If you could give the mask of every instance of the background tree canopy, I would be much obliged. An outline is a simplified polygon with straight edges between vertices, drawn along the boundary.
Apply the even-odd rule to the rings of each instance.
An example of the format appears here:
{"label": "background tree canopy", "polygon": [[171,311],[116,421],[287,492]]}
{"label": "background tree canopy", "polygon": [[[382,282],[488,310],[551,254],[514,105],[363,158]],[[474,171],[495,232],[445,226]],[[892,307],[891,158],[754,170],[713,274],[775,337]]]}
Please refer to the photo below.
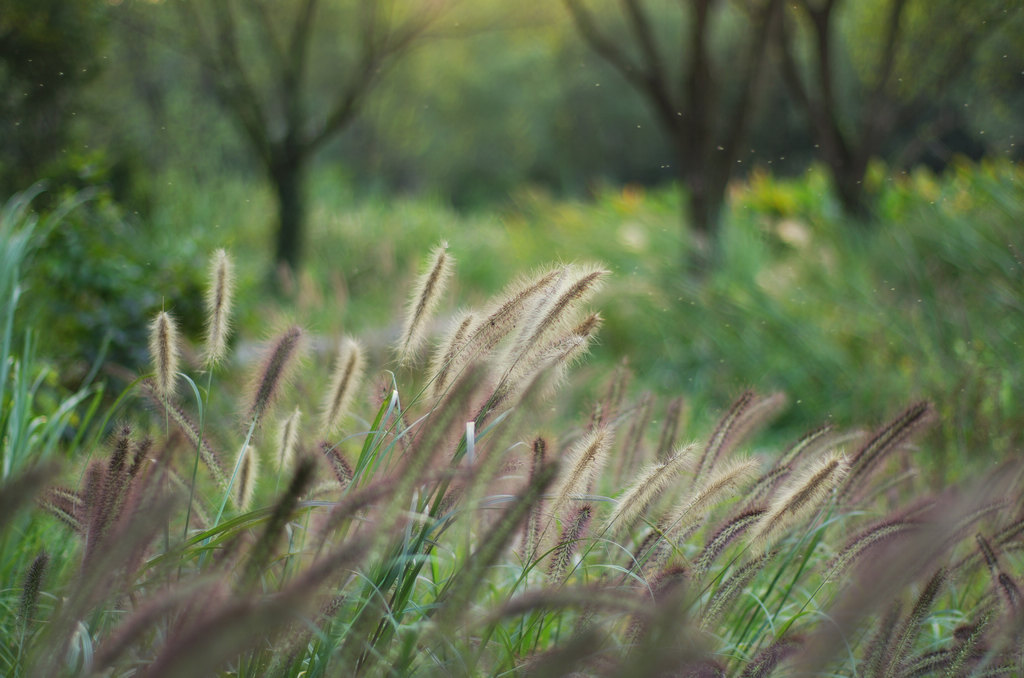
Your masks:
{"label": "background tree canopy", "polygon": [[277,196],[276,258],[294,267],[301,257],[308,167],[334,168],[357,190],[429,194],[460,208],[500,203],[530,185],[563,196],[583,195],[599,184],[679,182],[687,196],[684,229],[711,234],[729,180],[761,165],[780,175],[797,175],[815,160],[829,166],[840,202],[852,214],[866,216],[871,202],[864,176],[871,159],[883,159],[897,172],[923,162],[940,169],[955,154],[1021,156],[1013,132],[1021,127],[1023,18],[1019,3],[997,0],[969,3],[917,0],[807,0],[788,5],[767,0],[725,0],[534,3],[378,2],[352,0],[100,2],[12,2],[0,21],[0,77],[5,85],[0,120],[6,132],[0,178],[9,191],[41,178],[99,173],[129,209],[144,214],[159,191],[161,172],[183,172],[204,183],[230,174],[265,178]]}

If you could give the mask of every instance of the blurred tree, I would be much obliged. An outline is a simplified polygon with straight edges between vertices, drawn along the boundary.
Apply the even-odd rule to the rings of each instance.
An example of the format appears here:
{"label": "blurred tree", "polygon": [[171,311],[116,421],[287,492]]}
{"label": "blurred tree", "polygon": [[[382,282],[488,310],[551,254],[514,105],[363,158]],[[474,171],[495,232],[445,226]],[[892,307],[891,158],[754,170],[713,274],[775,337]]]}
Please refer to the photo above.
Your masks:
{"label": "blurred tree", "polygon": [[0,6],[0,190],[5,194],[20,190],[45,176],[63,173],[65,164],[71,125],[76,113],[74,107],[81,88],[95,74],[100,45],[104,39],[103,4],[93,1],[68,2],[64,0],[4,0]]}
{"label": "blurred tree", "polygon": [[[747,136],[771,31],[782,8],[782,0],[748,0],[730,3],[723,0],[691,0],[681,3],[686,30],[656,11],[658,4],[652,0],[618,0],[625,31],[606,25],[607,18],[589,9],[584,0],[564,0],[580,35],[593,50],[616,68],[626,81],[646,99],[664,133],[671,139],[677,174],[688,194],[686,219],[692,228],[699,265],[713,257],[719,217],[729,179]],[[714,41],[729,32],[727,47],[714,49]]]}
{"label": "blurred tree", "polygon": [[[300,262],[306,215],[303,187],[311,156],[353,122],[374,86],[392,64],[409,53],[439,14],[444,2],[394,3],[377,0],[269,2],[265,0],[179,0],[182,28],[222,106],[234,118],[276,192],[278,219],[275,254],[278,265],[294,270]],[[318,29],[329,29],[319,37],[336,43],[329,59],[318,58],[318,63],[327,68],[313,74],[310,56]]]}
{"label": "blurred tree", "polygon": [[[1004,0],[859,0],[855,4],[837,0],[796,0],[786,14],[775,42],[787,88],[806,115],[823,161],[829,169],[836,195],[846,213],[865,218],[871,210],[864,179],[871,160],[879,155],[897,128],[919,127],[929,138],[954,129],[964,121],[961,112],[970,102],[951,103],[946,93],[954,91],[956,83],[973,76],[976,54],[1010,17],[1021,14],[1021,3]],[[909,139],[916,135],[904,131],[902,136]],[[898,150],[888,148],[890,156]],[[918,133],[916,143],[923,143]]]}

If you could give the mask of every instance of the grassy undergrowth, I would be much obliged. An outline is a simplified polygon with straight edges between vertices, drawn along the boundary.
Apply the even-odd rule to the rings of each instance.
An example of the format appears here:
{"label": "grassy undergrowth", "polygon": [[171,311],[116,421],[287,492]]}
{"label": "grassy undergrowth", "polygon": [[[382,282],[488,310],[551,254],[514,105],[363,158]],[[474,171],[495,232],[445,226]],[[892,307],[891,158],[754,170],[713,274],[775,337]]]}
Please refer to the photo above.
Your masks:
{"label": "grassy undergrowth", "polygon": [[[554,261],[586,257],[601,261],[614,275],[598,301],[606,323],[583,374],[599,378],[627,355],[640,387],[666,398],[684,394],[697,431],[749,384],[790,393],[794,401],[768,434],[778,446],[825,419],[847,428],[884,418],[894,403],[930,398],[940,415],[940,425],[928,440],[932,453],[920,462],[936,482],[955,478],[964,469],[985,469],[1020,448],[1022,425],[1018,403],[1024,395],[1024,375],[1014,367],[1023,337],[1019,224],[1024,220],[1024,177],[1019,167],[999,162],[979,165],[961,164],[938,178],[925,171],[885,179],[880,167],[871,177],[879,205],[876,224],[864,225],[844,221],[829,194],[827,176],[816,169],[799,179],[783,180],[757,173],[732,191],[719,266],[707,279],[695,281],[678,273],[688,245],[679,226],[680,202],[675,190],[605,189],[590,202],[556,200],[526,189],[492,212],[456,213],[434,200],[350,195],[328,172],[315,176],[307,265],[279,316],[300,322],[315,334],[360,333],[373,349],[395,332],[402,301],[396,282],[410,277],[422,252],[441,239],[450,239],[461,270],[451,298],[477,305],[519,272]],[[240,261],[239,279],[255,289],[268,269],[270,199],[247,184],[224,183],[198,190],[182,179],[171,181],[166,209],[158,209],[153,229],[163,240],[152,247],[181,254],[201,266],[201,252],[228,246]],[[240,300],[239,324],[250,337],[262,333],[269,311],[265,294]],[[457,310],[455,301],[444,301],[439,315],[448,318]],[[190,238],[181,238],[182,224],[202,224]]]}
{"label": "grassy undergrowth", "polygon": [[[42,437],[32,438],[0,488],[1,662],[5,675],[290,676],[374,675],[703,676],[837,675],[850,676],[1015,675],[1024,670],[1020,582],[1024,523],[1021,465],[1014,463],[940,487],[931,486],[914,439],[943,418],[942,408],[921,400],[868,432],[824,425],[798,437],[793,445],[753,444],[757,432],[787,409],[782,393],[744,391],[723,414],[711,420],[675,399],[646,394],[628,368],[603,366],[579,421],[564,411],[563,378],[590,346],[603,320],[587,306],[613,305],[614,265],[552,263],[478,296],[457,286],[466,257],[456,243],[430,251],[407,301],[388,302],[389,318],[362,327],[395,329],[360,341],[351,308],[313,332],[292,318],[263,318],[261,352],[225,359],[234,279],[239,306],[257,307],[248,274],[231,275],[230,257],[220,253],[211,261],[206,338],[195,345],[178,335],[173,298],[151,323],[151,368],[99,417],[84,398],[64,408],[78,416],[46,458]],[[4,390],[5,425],[40,431],[53,419]],[[249,352],[251,318],[238,328],[237,353]],[[437,328],[433,313],[449,314],[453,296],[467,305]],[[5,223],[5,235],[24,233],[24,210]],[[731,296],[719,278],[704,293]]]}

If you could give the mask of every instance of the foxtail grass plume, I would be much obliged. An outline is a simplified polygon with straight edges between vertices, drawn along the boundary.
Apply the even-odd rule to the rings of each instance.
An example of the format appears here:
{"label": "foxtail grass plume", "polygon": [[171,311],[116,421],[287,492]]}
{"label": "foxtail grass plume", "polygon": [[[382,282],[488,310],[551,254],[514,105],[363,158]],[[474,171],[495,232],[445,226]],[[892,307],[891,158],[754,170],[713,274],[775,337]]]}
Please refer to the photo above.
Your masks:
{"label": "foxtail grass plume", "polygon": [[840,499],[844,501],[851,499],[860,486],[872,473],[874,469],[887,454],[897,447],[920,429],[929,424],[935,419],[934,409],[929,402],[923,401],[910,406],[877,432],[851,457],[849,473],[841,490]]}
{"label": "foxtail grass plume", "polygon": [[886,542],[919,527],[919,523],[898,518],[878,523],[864,530],[850,540],[830,562],[826,567],[827,577],[833,580],[839,579],[851,565],[870,549],[878,544]]}
{"label": "foxtail grass plume", "polygon": [[[211,447],[208,441],[194,421],[176,403],[168,403],[164,400],[165,410],[171,421],[175,423],[189,441],[199,452],[201,458],[212,474],[214,479],[221,487],[226,488],[228,483],[218,455]],[[153,402],[159,405],[161,400],[154,387],[143,389]],[[137,455],[137,459],[133,461],[133,466],[138,472],[138,465],[145,459]],[[142,450],[141,454],[145,454],[147,450]]]}
{"label": "foxtail grass plume", "polygon": [[297,406],[293,411],[280,425],[277,438],[278,462],[278,471],[290,469],[295,456],[295,452],[298,442],[299,427],[301,419],[301,411]]}
{"label": "foxtail grass plume", "polygon": [[563,578],[572,562],[573,556],[577,549],[580,541],[585,535],[591,519],[593,509],[591,503],[586,503],[572,511],[553,551],[547,575],[550,582],[559,583]]}
{"label": "foxtail grass plume", "polygon": [[354,471],[350,465],[335,445],[333,445],[326,441],[320,443],[320,449],[341,487],[344,488],[350,484],[354,477]]}
{"label": "foxtail grass plume", "polygon": [[774,555],[774,552],[764,552],[757,555],[725,579],[710,598],[701,617],[700,628],[706,630],[727,611],[735,600],[765,566]]}
{"label": "foxtail grass plume", "polygon": [[19,609],[18,616],[23,626],[27,628],[31,624],[41,588],[42,583],[49,561],[49,556],[46,551],[41,551],[33,561],[25,577]]}
{"label": "foxtail grass plume", "polygon": [[630,527],[650,505],[664,492],[683,469],[693,462],[695,445],[691,444],[677,449],[664,462],[646,465],[637,475],[632,484],[619,499],[615,509],[606,521],[603,531],[612,532]]}
{"label": "foxtail grass plume", "polygon": [[342,342],[337,353],[330,384],[322,406],[321,429],[324,435],[328,435],[337,430],[352,401],[355,392],[362,378],[365,360],[362,348],[359,342],[350,337],[345,337]]}
{"label": "foxtail grass plume", "polygon": [[601,325],[601,316],[595,313],[589,315],[565,336],[555,339],[542,348],[531,352],[527,360],[513,365],[498,384],[492,397],[486,406],[486,410],[494,411],[518,397],[538,378],[542,379],[541,398],[550,397],[563,383],[570,367],[587,353],[594,334]]}
{"label": "foxtail grass plume", "polygon": [[254,494],[259,471],[259,457],[255,448],[250,444],[246,449],[238,473],[238,481],[236,485],[235,504],[240,511],[247,511],[252,501]]}
{"label": "foxtail grass plume", "polygon": [[565,267],[558,278],[562,283],[555,296],[549,301],[535,306],[531,315],[527,319],[509,354],[506,372],[512,372],[520,362],[528,362],[528,356],[545,345],[544,338],[570,329],[567,325],[572,322],[572,312],[596,291],[609,272],[599,267],[591,265],[573,266]]}
{"label": "foxtail grass plume", "polygon": [[262,362],[261,368],[253,381],[251,404],[248,411],[248,418],[255,423],[261,421],[266,411],[273,403],[293,368],[301,348],[304,333],[298,326],[292,326],[279,336],[270,346]]}
{"label": "foxtail grass plume", "polygon": [[234,269],[232,260],[224,249],[219,249],[214,252],[210,267],[210,276],[205,298],[206,315],[206,338],[203,361],[207,368],[211,368],[223,359],[227,351],[227,341],[230,330],[230,318],[232,307],[234,287]]}
{"label": "foxtail grass plume", "polygon": [[607,462],[608,452],[614,437],[611,427],[600,427],[578,441],[568,452],[564,470],[553,490],[553,498],[549,506],[550,517],[544,532],[550,528],[551,520],[562,515],[573,496],[586,493]]}
{"label": "foxtail grass plume", "polygon": [[803,641],[801,637],[790,636],[781,638],[759,652],[745,667],[739,678],[769,678],[779,664],[799,650]]}
{"label": "foxtail grass plume", "polygon": [[729,411],[722,419],[710,438],[698,465],[694,483],[701,481],[704,475],[712,470],[721,458],[728,455],[744,437],[754,429],[768,421],[772,417],[785,405],[786,399],[783,393],[774,393],[764,397],[759,397],[752,391],[746,391],[735,401]]}
{"label": "foxtail grass plume", "polygon": [[477,319],[476,315],[471,311],[463,311],[456,316],[446,336],[438,346],[432,359],[428,372],[431,376],[430,389],[431,398],[438,398],[450,384],[453,377],[459,373],[459,367],[471,357],[467,355],[467,346],[472,329]]}
{"label": "foxtail grass plume", "polygon": [[831,453],[825,455],[817,462],[811,465],[778,492],[771,505],[768,512],[761,520],[756,531],[751,538],[752,543],[766,550],[774,540],[812,515],[831,496],[833,491],[846,475],[849,467],[847,460],[841,454]]}
{"label": "foxtail grass plume", "polygon": [[160,311],[150,323],[149,348],[151,359],[153,363],[155,388],[158,395],[162,400],[167,401],[173,397],[180,353],[180,343],[179,334],[175,320],[167,311]]}
{"label": "foxtail grass plume", "polygon": [[522,279],[511,284],[482,320],[474,326],[467,341],[472,354],[483,354],[493,349],[517,327],[519,327],[531,308],[530,303],[537,297],[550,292],[562,277],[564,271],[559,267],[538,275],[531,279]]}
{"label": "foxtail grass plume", "polygon": [[438,304],[452,271],[452,260],[447,251],[448,243],[443,243],[430,252],[426,270],[418,279],[409,303],[402,331],[397,348],[399,363],[403,365],[408,364],[417,351],[422,345],[425,338],[425,328]]}
{"label": "foxtail grass plume", "polygon": [[[531,512],[524,527],[523,544],[522,552],[524,561],[529,563],[536,557],[541,527],[541,501]],[[547,440],[542,436],[537,436],[533,442],[529,477],[531,481],[544,465],[546,460],[548,445]]]}
{"label": "foxtail grass plume", "polygon": [[765,509],[758,508],[749,511],[745,511],[733,517],[720,528],[707,543],[699,556],[694,562],[694,576],[700,576],[709,570],[711,566],[729,544],[758,522],[766,513]]}
{"label": "foxtail grass plume", "polygon": [[729,498],[745,485],[751,482],[756,478],[760,466],[756,459],[733,460],[715,472],[691,495],[669,512],[665,519],[666,533],[676,533],[693,524],[696,519],[703,517],[707,509]]}

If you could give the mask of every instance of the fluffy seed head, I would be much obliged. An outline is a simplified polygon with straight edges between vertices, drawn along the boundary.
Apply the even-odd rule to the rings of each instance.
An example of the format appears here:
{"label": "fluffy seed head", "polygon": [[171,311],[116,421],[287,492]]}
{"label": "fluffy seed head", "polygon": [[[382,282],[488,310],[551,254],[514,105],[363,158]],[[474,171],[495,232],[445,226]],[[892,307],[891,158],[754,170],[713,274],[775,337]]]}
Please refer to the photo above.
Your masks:
{"label": "fluffy seed head", "polygon": [[211,368],[223,359],[227,351],[227,339],[230,332],[230,318],[234,289],[234,269],[232,260],[224,249],[218,249],[214,253],[210,266],[209,283],[205,297],[206,315],[206,341],[203,361],[207,368]]}
{"label": "fluffy seed head", "polygon": [[572,496],[587,492],[593,482],[599,475],[607,460],[609,449],[613,441],[613,431],[608,427],[600,427],[580,439],[570,450],[567,455],[567,460],[564,466],[565,470],[557,482],[553,492],[554,497],[551,502],[549,512],[552,518],[561,516]]}
{"label": "fluffy seed head", "polygon": [[291,372],[301,347],[303,332],[298,326],[292,326],[279,336],[271,345],[263,361],[261,369],[254,380],[253,396],[248,412],[248,419],[259,421],[278,395],[281,386]]}
{"label": "fluffy seed head", "polygon": [[845,476],[849,467],[847,460],[841,454],[831,453],[825,455],[779,491],[772,503],[767,514],[762,518],[751,541],[765,549],[779,536],[809,517],[831,496],[832,492]]}
{"label": "fluffy seed head", "polygon": [[401,336],[398,343],[397,350],[400,364],[407,364],[421,346],[425,337],[425,328],[435,309],[445,288],[452,271],[452,260],[447,251],[447,243],[443,243],[433,249],[429,255],[425,272],[418,278],[409,303]]}
{"label": "fluffy seed head", "polygon": [[365,362],[363,350],[359,342],[350,337],[346,337],[339,347],[329,388],[323,403],[321,422],[322,431],[326,436],[335,431],[349,408],[355,392],[362,378]]}
{"label": "fluffy seed head", "polygon": [[259,457],[255,448],[250,444],[246,449],[238,473],[235,501],[239,510],[245,512],[249,507],[253,498],[259,470]]}
{"label": "fluffy seed head", "polygon": [[25,578],[18,615],[23,624],[27,627],[32,620],[42,583],[49,561],[49,557],[46,551],[41,551],[31,564]]}
{"label": "fluffy seed head", "polygon": [[295,455],[295,451],[298,441],[299,426],[301,419],[301,411],[297,406],[290,415],[282,422],[278,431],[277,444],[279,465],[278,466],[279,470],[285,470],[290,468]]}
{"label": "fluffy seed head", "polygon": [[530,307],[531,302],[537,297],[549,293],[562,277],[563,269],[556,268],[545,272],[531,279],[519,280],[510,285],[484,318],[473,328],[467,341],[473,353],[483,354],[491,350],[521,324]]}
{"label": "fluffy seed head", "polygon": [[472,328],[477,320],[476,315],[471,311],[464,311],[456,316],[446,336],[438,346],[435,352],[428,372],[431,376],[430,390],[433,398],[438,398],[450,384],[453,377],[459,373],[461,368],[470,357],[466,349]]}
{"label": "fluffy seed head", "polygon": [[534,351],[544,346],[546,337],[566,331],[571,327],[573,312],[598,289],[609,272],[599,267],[590,265],[573,266],[564,267],[557,278],[562,284],[550,299],[536,305],[512,348],[508,361],[510,371],[519,362],[528,360],[528,356]]}
{"label": "fluffy seed head", "polygon": [[151,322],[149,328],[149,348],[151,359],[153,363],[155,387],[158,395],[164,400],[168,400],[173,396],[175,379],[178,371],[180,348],[179,334],[176,323],[172,316],[166,311],[160,311]]}
{"label": "fluffy seed head", "polygon": [[755,479],[759,468],[758,462],[752,458],[747,460],[733,460],[712,473],[704,483],[690,496],[676,506],[667,516],[665,520],[667,532],[676,533],[703,517],[707,509],[729,498],[741,487]]}
{"label": "fluffy seed head", "polygon": [[663,462],[645,466],[637,475],[633,483],[623,494],[614,510],[607,520],[604,530],[611,531],[628,528],[671,483],[682,470],[693,461],[695,446],[692,444],[678,449]]}
{"label": "fluffy seed head", "polygon": [[586,503],[574,510],[569,517],[552,554],[548,572],[548,579],[553,583],[557,583],[565,576],[580,541],[584,536],[591,520],[592,508],[591,503]]}

